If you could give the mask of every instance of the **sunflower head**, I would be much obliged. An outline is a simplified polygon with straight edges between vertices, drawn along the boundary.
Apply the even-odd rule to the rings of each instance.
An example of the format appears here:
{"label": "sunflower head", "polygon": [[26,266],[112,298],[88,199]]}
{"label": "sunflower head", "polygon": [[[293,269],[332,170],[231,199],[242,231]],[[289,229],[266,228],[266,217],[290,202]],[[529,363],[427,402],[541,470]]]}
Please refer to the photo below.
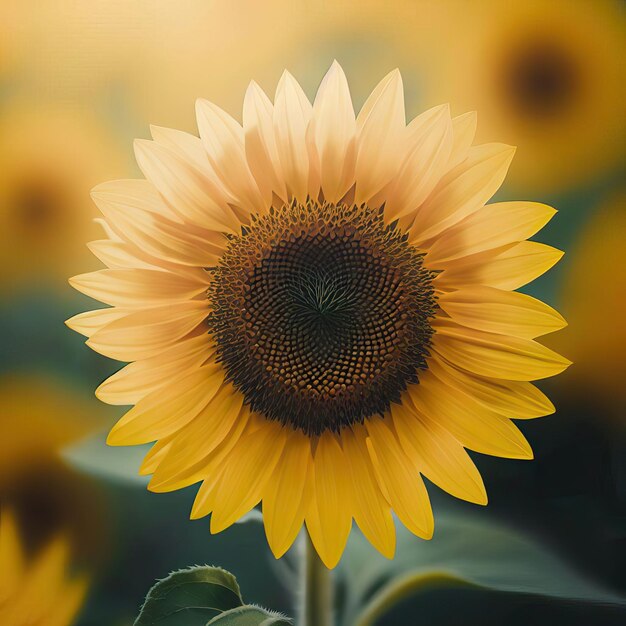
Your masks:
{"label": "sunflower head", "polygon": [[562,254],[539,243],[524,241],[551,218],[555,210],[533,202],[486,204],[501,185],[515,150],[503,144],[472,145],[477,118],[471,113],[452,118],[448,106],[434,107],[406,124],[401,76],[396,70],[381,80],[356,116],[345,74],[335,61],[322,82],[312,105],[291,74],[283,74],[273,102],[252,82],[244,101],[243,126],[211,102],[197,102],[200,138],[171,129],[153,128],[154,141],[137,141],[136,156],[146,180],[112,182],[97,187],[93,195],[105,218],[109,238],[90,245],[108,269],[72,278],[74,287],[113,306],[77,315],[67,322],[98,352],[131,363],[102,384],[96,394],[107,403],[135,405],[111,431],[108,442],[116,446],[156,442],[142,465],[153,491],[168,491],[201,482],[191,517],[211,516],[211,531],[220,532],[261,501],[268,540],[277,557],[289,549],[304,521],[323,561],[332,568],[340,557],[354,519],[378,550],[391,557],[396,543],[391,509],[407,527],[424,538],[433,535],[433,518],[422,474],[457,497],[485,504],[483,481],[465,449],[506,457],[531,458],[531,448],[510,418],[532,418],[552,412],[552,404],[529,381],[559,373],[569,362],[533,340],[565,324],[559,314],[539,301],[514,291],[551,267]]}

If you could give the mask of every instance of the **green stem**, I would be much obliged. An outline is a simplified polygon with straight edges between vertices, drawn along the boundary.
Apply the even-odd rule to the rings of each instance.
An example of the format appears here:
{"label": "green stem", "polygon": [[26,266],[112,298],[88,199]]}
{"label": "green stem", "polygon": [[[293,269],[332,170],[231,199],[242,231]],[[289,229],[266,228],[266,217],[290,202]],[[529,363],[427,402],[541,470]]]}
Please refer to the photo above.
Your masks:
{"label": "green stem", "polygon": [[332,626],[332,611],[333,599],[331,573],[321,561],[306,529],[304,535],[304,547],[301,576],[302,582],[302,589],[300,613],[301,626]]}

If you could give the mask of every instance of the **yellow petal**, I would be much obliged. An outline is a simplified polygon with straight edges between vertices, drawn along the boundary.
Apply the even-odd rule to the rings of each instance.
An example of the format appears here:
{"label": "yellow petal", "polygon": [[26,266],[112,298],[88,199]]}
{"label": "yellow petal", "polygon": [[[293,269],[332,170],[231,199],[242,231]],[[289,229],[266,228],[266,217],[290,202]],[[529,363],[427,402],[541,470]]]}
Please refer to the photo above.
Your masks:
{"label": "yellow petal", "polygon": [[[181,485],[186,486],[184,479],[192,475],[188,470],[205,461],[227,436],[241,412],[244,397],[229,384],[225,384],[220,390],[197,415],[197,416],[173,437],[171,446],[166,456],[159,464],[159,476],[167,476],[169,481],[181,479]],[[158,477],[153,483],[153,487],[158,484]]]}
{"label": "yellow petal", "polygon": [[357,426],[354,430],[346,429],[341,434],[343,447],[350,471],[351,487],[353,503],[354,519],[367,539],[387,558],[393,558],[396,544],[395,528],[390,506],[383,495],[378,484],[366,445],[366,439],[367,433],[363,427]]}
{"label": "yellow petal", "polygon": [[146,255],[142,255],[138,249],[134,246],[125,241],[120,241],[107,239],[89,242],[87,246],[94,255],[110,269],[163,269],[164,265],[160,265],[157,259],[151,259],[152,263],[145,260]]}
{"label": "yellow petal", "polygon": [[245,94],[243,109],[243,119],[245,151],[248,164],[267,206],[272,203],[272,194],[275,193],[285,201],[287,200],[287,193],[282,173],[273,124],[273,106],[270,100],[256,82],[252,81]]}
{"label": "yellow petal", "polygon": [[240,227],[239,221],[228,207],[223,192],[208,178],[183,159],[175,152],[160,144],[149,140],[135,140],[135,153],[138,165],[148,180],[150,180],[177,214],[184,220],[210,230],[222,230],[237,233]]}
{"label": "yellow petal", "polygon": [[311,189],[309,180],[311,169],[317,166],[309,160],[311,156],[307,140],[307,129],[312,116],[312,106],[298,82],[289,72],[285,71],[278,84],[275,97],[273,119],[277,149],[285,183],[289,194],[296,197],[300,202],[305,202],[308,194],[316,198],[318,193]]}
{"label": "yellow petal", "polygon": [[264,211],[265,205],[255,180],[248,166],[245,153],[243,128],[229,114],[213,103],[199,98],[196,102],[196,113],[199,132],[210,162],[213,168],[230,193],[235,199],[235,203],[250,212]]}
{"label": "yellow petal", "polygon": [[161,439],[154,444],[143,460],[138,472],[142,476],[153,474],[156,470],[161,462],[165,457],[171,447],[172,436],[165,438]]}
{"label": "yellow petal", "polygon": [[368,449],[377,470],[379,480],[384,484],[384,489],[388,494],[391,506],[402,522],[411,532],[423,538],[431,539],[434,528],[434,521],[428,495],[422,479],[418,471],[402,449],[395,435],[390,428],[382,419],[376,417],[368,419],[366,424],[370,437],[367,441]]}
{"label": "yellow petal", "polygon": [[429,198],[425,201],[417,215],[410,232],[410,241],[415,244],[423,242],[462,220],[482,207],[495,193],[503,182],[515,151],[513,147],[503,144],[485,144],[472,147],[463,162],[446,174]]}
{"label": "yellow petal", "polygon": [[29,569],[28,575],[23,581],[20,591],[22,597],[29,600],[28,604],[27,617],[23,622],[27,624],[35,623],[39,620],[45,619],[50,610],[56,603],[63,589],[66,568],[68,563],[69,547],[67,540],[59,538],[48,545]]}
{"label": "yellow petal", "polygon": [[479,504],[487,504],[487,496],[483,482],[479,472],[463,447],[452,434],[437,422],[424,416],[404,405],[392,405],[393,422],[401,444],[408,457],[412,459],[419,471],[441,488],[456,497]]}
{"label": "yellow petal", "polygon": [[208,307],[207,302],[193,301],[136,311],[110,323],[93,334],[86,343],[94,350],[108,357],[122,361],[130,361],[151,358],[173,345],[194,330],[207,317]]}
{"label": "yellow petal", "polygon": [[427,372],[420,378],[420,384],[409,387],[409,396],[420,414],[446,428],[463,446],[481,453],[508,458],[531,459],[533,455],[530,446],[520,431],[509,419],[499,415],[473,400],[472,398],[434,377],[431,372]]}
{"label": "yellow petal", "polygon": [[433,349],[451,363],[463,369],[478,375],[502,379],[527,381],[540,379],[559,374],[571,364],[568,360],[542,345],[532,340],[484,332],[460,326],[452,321],[438,319],[433,324],[436,330],[433,340]]}
{"label": "yellow petal", "polygon": [[271,480],[267,482],[263,496],[263,516],[266,534],[269,545],[275,557],[280,558],[294,542],[304,522],[305,504],[308,504],[310,494],[305,493],[312,461],[310,439],[300,431],[292,431],[288,433],[284,450]]}
{"label": "yellow petal", "polygon": [[517,419],[531,419],[554,413],[555,407],[542,392],[529,382],[501,380],[488,378],[483,378],[458,369],[436,355],[428,362],[428,368],[441,380],[463,392],[468,394],[478,402],[495,412],[506,417]]}
{"label": "yellow petal", "polygon": [[351,510],[352,504],[348,464],[344,454],[334,434],[327,431],[320,436],[314,456],[313,471],[314,498],[312,498],[306,516],[307,527],[312,541],[323,563],[330,569],[334,568],[338,562],[344,549],[350,532],[352,520]]}
{"label": "yellow petal", "polygon": [[448,162],[453,140],[452,124],[448,104],[427,111],[416,118],[407,126],[408,141],[406,158],[392,184],[385,207],[389,222],[414,212],[430,194],[444,173]]}
{"label": "yellow petal", "polygon": [[91,192],[91,197],[100,209],[101,204],[110,202],[125,207],[128,212],[132,214],[135,210],[152,212],[179,223],[183,223],[181,217],[167,203],[157,189],[150,181],[143,179],[123,179],[104,182],[93,188]]}
{"label": "yellow petal", "polygon": [[327,201],[336,202],[343,197],[354,182],[356,157],[356,121],[347,79],[340,65],[334,61],[318,89],[313,108],[313,119],[314,137],[320,162],[321,188]]}
{"label": "yellow petal", "polygon": [[131,363],[120,370],[104,381],[96,390],[96,395],[101,401],[115,405],[128,405],[135,404],[149,393],[181,376],[186,376],[192,371],[198,368],[210,358],[214,352],[214,348],[205,334],[186,340],[180,341],[156,356]]}
{"label": "yellow petal", "polygon": [[24,568],[23,558],[20,541],[14,516],[12,512],[5,508],[0,513],[0,604],[15,592],[22,576]]}
{"label": "yellow petal", "polygon": [[70,284],[76,289],[82,293],[107,304],[123,307],[133,308],[159,305],[168,302],[178,302],[190,300],[207,290],[208,281],[198,281],[173,273],[165,271],[144,269],[105,269],[75,276],[69,279]]}
{"label": "yellow petal", "polygon": [[442,294],[437,301],[442,309],[455,321],[464,326],[488,332],[502,334],[531,339],[556,331],[566,326],[566,322],[559,313],[549,306],[538,300],[525,294],[500,290],[483,285]]}
{"label": "yellow petal", "polygon": [[134,445],[148,443],[172,434],[188,424],[210,401],[218,391],[223,381],[224,374],[221,368],[213,366],[205,366],[186,377],[151,393],[125,414],[112,429],[107,439],[108,445]]}
{"label": "yellow petal", "polygon": [[195,136],[180,130],[151,125],[150,126],[151,135],[155,141],[169,149],[190,164],[219,187],[221,187],[217,174],[210,164],[207,153],[204,147],[202,140]]}
{"label": "yellow petal", "polygon": [[431,245],[426,257],[426,263],[430,266],[437,267],[441,263],[526,239],[538,232],[555,214],[556,210],[544,204],[532,202],[504,202],[486,205],[443,234]]}
{"label": "yellow petal", "polygon": [[[195,475],[203,482],[194,501],[190,517],[192,519],[198,519],[207,515],[214,509],[215,497],[222,473],[227,469],[226,462],[231,452],[236,447],[243,434],[247,435],[253,432],[251,428],[252,423],[264,419],[251,413],[245,405],[242,411],[235,423],[234,427],[224,440],[213,452],[203,467],[196,469]],[[149,489],[153,491],[170,491],[178,488],[177,481],[170,481],[167,476],[159,476],[158,470],[149,485]]]}
{"label": "yellow petal", "polygon": [[376,87],[366,101],[356,119],[357,131],[356,188],[355,203],[366,202],[381,190],[394,176],[402,157],[403,143],[405,136],[405,115],[403,87],[400,72],[396,69],[389,73]]}
{"label": "yellow petal", "polygon": [[477,116],[476,112],[469,112],[452,119],[453,133],[454,138],[447,168],[451,169],[457,166],[466,158],[475,136],[477,124]]}
{"label": "yellow petal", "polygon": [[276,422],[267,421],[265,425],[260,431],[243,436],[229,456],[226,469],[221,476],[215,497],[215,505],[212,513],[210,527],[212,533],[218,533],[231,525],[251,509],[261,500],[264,488],[268,480],[273,479],[273,472],[284,448],[286,437],[286,430]]}
{"label": "yellow petal", "polygon": [[70,328],[88,338],[93,334],[110,323],[127,315],[130,311],[122,309],[111,307],[86,312],[76,315],[64,322]]}
{"label": "yellow petal", "polygon": [[131,211],[123,201],[102,192],[93,191],[92,196],[103,214],[121,238],[156,258],[187,265],[204,267],[214,265],[226,245],[226,240],[221,232],[203,230],[198,234],[188,227],[182,226],[153,212],[133,207]]}
{"label": "yellow petal", "polygon": [[530,282],[547,271],[558,262],[563,255],[563,252],[547,245],[531,241],[523,241],[516,244],[490,250],[459,259],[437,276],[435,280],[438,287],[442,289],[449,289],[470,284],[480,284],[506,290],[514,290]]}
{"label": "yellow petal", "polygon": [[61,593],[56,594],[54,601],[45,616],[45,622],[46,626],[67,626],[74,623],[75,619],[83,605],[87,592],[89,586],[87,577],[82,577],[72,581],[64,586]]}

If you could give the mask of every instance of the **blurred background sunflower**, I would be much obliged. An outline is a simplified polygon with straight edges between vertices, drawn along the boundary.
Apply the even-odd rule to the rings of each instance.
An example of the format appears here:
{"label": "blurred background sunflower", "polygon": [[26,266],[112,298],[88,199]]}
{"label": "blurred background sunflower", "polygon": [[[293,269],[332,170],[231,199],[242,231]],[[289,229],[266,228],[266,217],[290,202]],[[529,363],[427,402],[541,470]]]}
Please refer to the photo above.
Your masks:
{"label": "blurred background sunflower", "polygon": [[103,237],[88,192],[98,181],[139,176],[132,157],[132,137],[149,137],[149,123],[196,132],[191,101],[203,96],[236,115],[251,77],[271,92],[285,66],[298,77],[310,98],[335,57],[349,75],[354,106],[359,109],[378,78],[398,66],[403,73],[408,118],[434,104],[450,101],[453,114],[478,110],[477,142],[500,141],[519,146],[499,201],[520,198],[548,203],[560,211],[541,234],[541,240],[567,252],[559,267],[535,282],[527,291],[561,310],[570,326],[545,342],[575,362],[565,375],[542,387],[555,399],[556,415],[521,425],[535,452],[535,463],[496,464],[478,453],[471,456],[486,480],[491,506],[473,515],[462,504],[449,509],[428,484],[436,514],[446,520],[427,553],[409,538],[399,536],[398,559],[383,563],[354,536],[338,569],[343,625],[352,626],[356,598],[376,604],[396,576],[450,567],[482,589],[443,586],[431,592],[416,583],[393,608],[378,602],[374,624],[426,622],[435,625],[548,623],[574,625],[623,623],[626,618],[618,604],[598,603],[597,588],[610,589],[614,597],[626,594],[626,447],[624,373],[624,194],[625,14],[621,0],[532,0],[510,3],[493,0],[339,0],[335,2],[159,0],[40,0],[37,4],[6,0],[0,3],[0,497],[11,507],[27,551],[35,557],[60,530],[71,538],[74,562],[90,574],[93,584],[77,624],[131,624],[150,584],[170,571],[198,562],[217,563],[235,572],[249,600],[291,613],[287,580],[291,555],[275,564],[266,547],[262,526],[253,520],[211,537],[208,520],[189,522],[181,513],[193,503],[192,492],[152,495],[135,474],[146,451],[107,450],[103,435],[125,410],[106,412],[90,393],[118,366],[85,349],[63,320],[94,305],[67,286],[66,277],[98,266],[83,242]]}

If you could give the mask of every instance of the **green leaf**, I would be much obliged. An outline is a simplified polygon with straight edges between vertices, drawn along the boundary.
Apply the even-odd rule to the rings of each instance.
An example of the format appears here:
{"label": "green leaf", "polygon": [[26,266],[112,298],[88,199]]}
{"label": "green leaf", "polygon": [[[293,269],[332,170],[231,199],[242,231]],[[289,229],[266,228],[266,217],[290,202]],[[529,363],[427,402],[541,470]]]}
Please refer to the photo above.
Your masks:
{"label": "green leaf", "polygon": [[353,532],[340,570],[346,581],[346,600],[341,622],[347,626],[369,626],[398,601],[434,586],[469,585],[486,589],[506,592],[523,593],[588,602],[626,604],[626,599],[604,588],[574,569],[533,538],[505,525],[489,519],[485,513],[481,515],[468,513],[466,509],[436,511],[434,538],[428,542],[414,536],[398,523],[396,557],[390,561],[375,552],[360,533]]}
{"label": "green leaf", "polygon": [[85,473],[110,480],[134,483],[144,486],[148,483],[149,477],[139,475],[138,471],[144,457],[151,447],[150,445],[121,447],[106,445],[107,433],[100,433],[82,440],[62,451],[62,455],[68,463]]}
{"label": "green leaf", "polygon": [[134,626],[179,626],[183,624],[191,626],[200,626],[221,613],[242,605],[241,595],[235,576],[218,567],[198,566],[175,572],[157,583],[149,592]]}
{"label": "green leaf", "polygon": [[292,621],[280,614],[268,611],[259,607],[250,605],[246,605],[225,612],[209,621],[206,626],[291,626]]}

